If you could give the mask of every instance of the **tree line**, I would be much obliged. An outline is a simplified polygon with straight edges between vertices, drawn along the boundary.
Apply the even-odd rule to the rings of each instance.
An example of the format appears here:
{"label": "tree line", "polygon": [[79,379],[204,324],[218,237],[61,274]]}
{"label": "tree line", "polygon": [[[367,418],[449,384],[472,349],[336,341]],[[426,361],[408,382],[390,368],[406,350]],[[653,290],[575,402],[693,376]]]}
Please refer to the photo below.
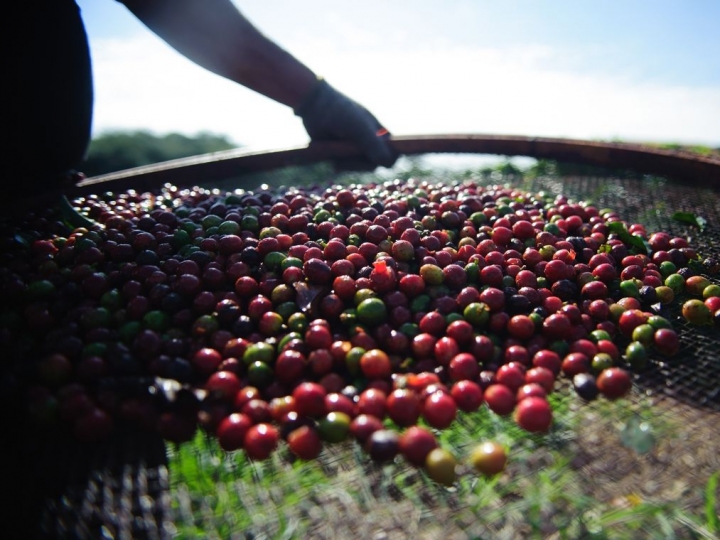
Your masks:
{"label": "tree line", "polygon": [[226,136],[203,132],[191,137],[177,133],[157,135],[145,130],[134,131],[110,131],[93,138],[89,146],[86,158],[81,167],[81,171],[88,177],[154,163],[229,149],[237,147]]}

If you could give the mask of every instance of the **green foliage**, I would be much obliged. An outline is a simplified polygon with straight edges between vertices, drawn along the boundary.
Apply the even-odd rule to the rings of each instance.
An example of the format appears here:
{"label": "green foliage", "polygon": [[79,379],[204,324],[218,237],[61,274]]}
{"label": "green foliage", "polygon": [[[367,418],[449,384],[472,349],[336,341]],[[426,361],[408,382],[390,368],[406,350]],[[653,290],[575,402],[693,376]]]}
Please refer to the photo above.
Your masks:
{"label": "green foliage", "polygon": [[507,176],[516,177],[522,177],[523,171],[518,167],[509,161],[508,161],[499,165],[497,170],[505,177]]}
{"label": "green foliage", "polygon": [[716,155],[720,153],[720,149],[702,145],[685,145],[674,143],[669,143],[665,144],[661,144],[657,145],[659,148],[668,150],[697,153],[701,155],[710,156]]}
{"label": "green foliage", "polygon": [[707,220],[703,217],[699,216],[692,212],[677,211],[673,213],[672,218],[676,221],[694,226],[698,228],[702,232],[707,224]]}
{"label": "green foliage", "polygon": [[203,132],[191,137],[176,133],[161,135],[155,135],[147,131],[117,131],[107,132],[92,140],[87,157],[82,166],[82,171],[88,176],[95,176],[101,174],[164,161],[229,149],[236,147],[226,137]]}
{"label": "green foliage", "polygon": [[557,164],[554,160],[540,159],[526,171],[526,175],[531,178],[535,178],[539,177],[557,175]]}
{"label": "green foliage", "polygon": [[485,166],[478,171],[482,179],[489,181],[492,180],[498,181],[503,180],[509,180],[513,179],[521,181],[530,169],[522,169],[508,160],[505,160],[493,166]]}

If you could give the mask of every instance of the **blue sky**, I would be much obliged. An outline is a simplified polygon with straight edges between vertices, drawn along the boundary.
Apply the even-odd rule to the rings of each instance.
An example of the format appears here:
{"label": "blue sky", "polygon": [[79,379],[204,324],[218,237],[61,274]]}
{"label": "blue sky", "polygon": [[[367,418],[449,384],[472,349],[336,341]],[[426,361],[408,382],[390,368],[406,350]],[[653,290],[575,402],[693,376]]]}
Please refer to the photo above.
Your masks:
{"label": "blue sky", "polygon": [[[473,132],[697,143],[720,145],[720,53],[720,1],[559,1],[411,0],[344,2],[325,0],[237,0],[236,4],[259,28],[347,94],[364,104],[396,134]],[[96,90],[95,133],[112,128],[146,128],[158,132],[177,131],[191,133],[203,130],[225,134],[240,145],[268,148],[304,143],[307,138],[298,119],[286,108],[202,70],[180,56],[152,34],[120,4],[112,0],[80,0],[93,52]]]}

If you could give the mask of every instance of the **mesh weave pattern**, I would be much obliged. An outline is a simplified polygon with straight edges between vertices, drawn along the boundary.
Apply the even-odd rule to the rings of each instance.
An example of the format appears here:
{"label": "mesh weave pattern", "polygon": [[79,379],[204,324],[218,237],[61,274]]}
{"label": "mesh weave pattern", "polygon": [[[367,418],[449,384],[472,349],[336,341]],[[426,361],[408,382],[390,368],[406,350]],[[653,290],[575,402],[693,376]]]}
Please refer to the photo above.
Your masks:
{"label": "mesh weave pattern", "polygon": [[[168,522],[194,519],[183,512],[183,487],[170,491],[164,448],[159,440],[120,436],[98,451],[91,453],[64,439],[48,450],[35,446],[27,459],[41,465],[34,467],[38,489],[34,503],[40,505],[40,526],[46,537],[160,538],[169,536],[174,528]],[[681,456],[673,472],[690,485],[718,468],[720,417],[720,332],[715,328],[698,328],[684,322],[676,305],[665,314],[680,332],[682,350],[670,360],[654,354],[647,368],[635,378],[640,392],[635,393],[629,409],[643,407],[649,398],[661,414],[685,424],[681,439],[660,448],[652,460],[628,455],[621,449],[607,456],[608,447],[597,440],[597,427],[577,435],[573,465],[601,497],[611,499],[613,494],[629,492],[622,484],[654,477],[661,483],[674,454]],[[720,257],[720,194],[710,189],[686,186],[653,176],[640,179],[620,175],[611,177],[576,176],[546,176],[530,180],[499,178],[533,193],[542,190],[580,200],[593,199],[597,206],[615,209],[625,221],[643,223],[649,232],[662,230],[678,236],[689,236],[691,245],[703,256]],[[296,185],[308,181],[320,184],[335,181],[362,181],[376,179],[370,174],[338,177],[328,169],[313,167],[306,170],[294,168],[227,182],[223,187],[243,185],[251,187],[269,179],[276,185]],[[428,531],[441,532],[444,513],[427,510],[439,503],[428,491],[424,507],[397,494],[395,502],[415,517],[407,522],[390,524],[404,534],[419,534],[418,520],[423,519]],[[512,538],[513,530],[501,527],[481,529],[471,523],[473,515],[463,515],[463,502],[450,497],[442,503],[458,514],[443,534],[447,538],[479,532]],[[707,220],[703,233],[672,220],[673,211],[690,211]],[[322,500],[308,506],[308,516],[315,520],[318,537],[324,537],[322,521],[330,518],[326,511],[313,518],[328,501]],[[592,403],[577,411],[609,427],[615,419],[602,417],[602,410]],[[345,512],[358,514],[347,518],[360,522],[368,507],[341,500]],[[436,171],[425,180],[442,182],[446,179],[445,172]],[[367,470],[366,475],[381,482],[378,470]],[[376,509],[384,505],[380,493],[375,494]],[[483,179],[478,175],[478,182],[497,183],[498,178]],[[688,504],[700,505],[702,501],[688,499]],[[258,537],[272,529],[257,529]],[[617,445],[616,437],[608,443]],[[386,537],[394,537],[388,529]]]}

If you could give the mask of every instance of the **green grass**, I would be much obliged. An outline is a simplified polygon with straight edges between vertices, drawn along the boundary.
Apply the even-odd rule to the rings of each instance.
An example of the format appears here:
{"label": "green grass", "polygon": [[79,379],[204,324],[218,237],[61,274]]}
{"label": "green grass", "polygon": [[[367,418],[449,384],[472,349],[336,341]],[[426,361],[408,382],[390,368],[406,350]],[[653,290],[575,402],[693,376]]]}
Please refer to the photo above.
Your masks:
{"label": "green grass", "polygon": [[718,502],[717,498],[718,494],[718,488],[720,481],[720,471],[713,474],[708,481],[705,494],[705,514],[707,522],[707,527],[711,533],[720,533],[720,518],[718,514]]}
{"label": "green grass", "polygon": [[[513,530],[521,538],[543,538],[552,533],[559,538],[651,538],[713,538],[720,530],[717,514],[718,472],[710,477],[704,490],[705,509],[689,511],[681,501],[654,500],[631,493],[621,494],[620,501],[597,497],[579,465],[575,463],[579,433],[588,421],[612,418],[611,429],[604,420],[597,423],[615,443],[620,430],[632,417],[651,423],[657,439],[672,438],[678,426],[666,416],[657,416],[651,405],[640,400],[600,401],[585,407],[575,396],[560,392],[551,396],[555,421],[550,433],[542,436],[528,434],[516,426],[511,419],[499,417],[484,407],[476,413],[461,415],[451,428],[437,433],[441,445],[454,453],[459,461],[459,479],[451,489],[434,484],[423,472],[408,465],[400,458],[389,464],[374,464],[354,442],[329,446],[317,461],[305,462],[292,459],[284,445],[268,461],[252,462],[241,452],[224,453],[214,440],[199,434],[193,442],[170,451],[171,497],[179,538],[229,538],[242,531],[264,538],[304,538],[323,523],[333,524],[342,513],[344,521],[362,523],[370,517],[379,525],[415,518],[422,528],[461,531],[472,538],[495,538]],[[486,439],[496,440],[509,449],[509,463],[504,473],[490,479],[476,474],[464,461],[475,444]]]}

